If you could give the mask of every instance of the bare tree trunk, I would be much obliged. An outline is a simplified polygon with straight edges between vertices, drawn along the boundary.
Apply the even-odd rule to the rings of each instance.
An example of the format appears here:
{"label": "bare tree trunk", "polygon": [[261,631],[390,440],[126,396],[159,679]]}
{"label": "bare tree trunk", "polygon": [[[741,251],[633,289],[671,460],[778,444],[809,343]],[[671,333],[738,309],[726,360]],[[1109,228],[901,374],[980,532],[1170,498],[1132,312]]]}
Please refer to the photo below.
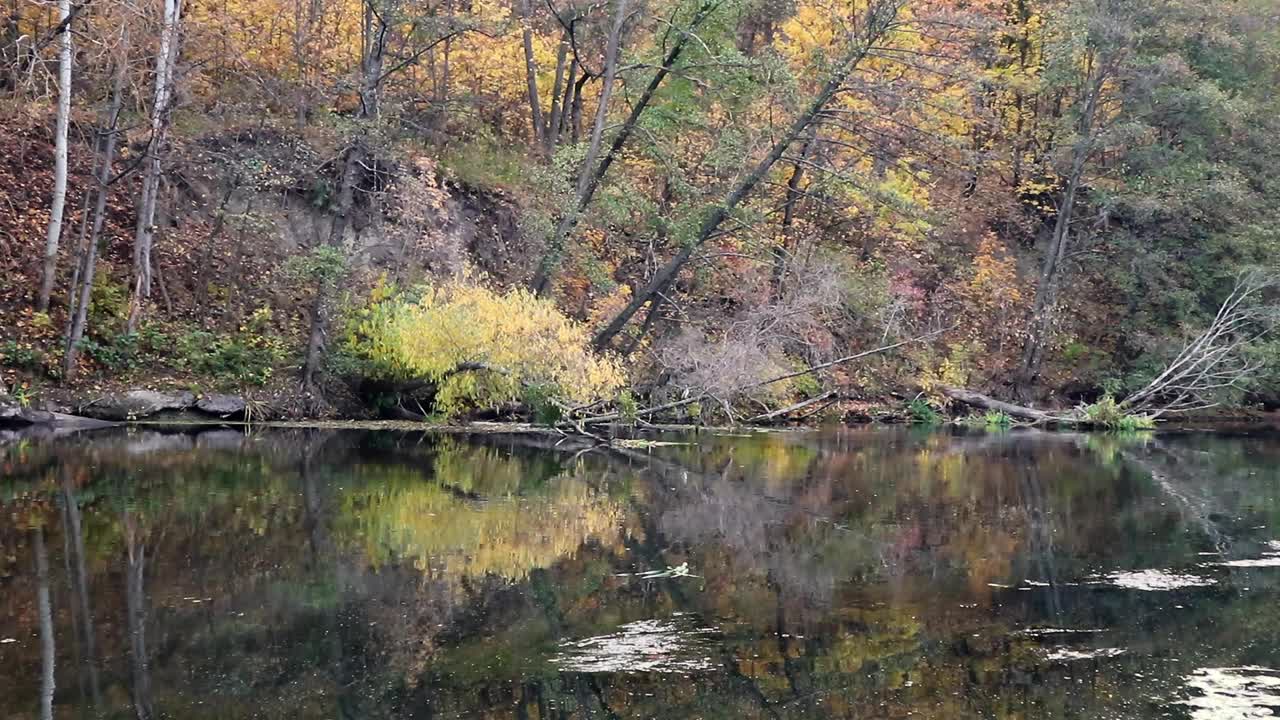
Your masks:
{"label": "bare tree trunk", "polygon": [[565,82],[564,92],[559,113],[555,121],[555,144],[559,145],[572,121],[571,116],[573,100],[575,96],[578,66],[576,58],[568,58],[568,76]]}
{"label": "bare tree trunk", "polygon": [[105,221],[105,212],[115,151],[119,133],[119,118],[123,103],[123,93],[127,68],[126,60],[129,37],[126,31],[122,41],[121,55],[114,70],[112,93],[108,109],[102,158],[98,168],[96,196],[91,229],[80,260],[79,285],[72,287],[71,294],[72,317],[67,335],[63,363],[64,379],[69,380],[73,378],[76,370],[80,343],[86,330],[88,309],[91,298],[99,242]]}
{"label": "bare tree trunk", "polygon": [[1100,61],[1094,63],[1086,89],[1087,95],[1078,130],[1079,136],[1072,150],[1072,161],[1048,248],[1047,249],[1033,306],[1032,317],[1024,345],[1021,365],[1015,385],[1015,395],[1023,398],[1038,376],[1043,358],[1044,347],[1052,328],[1055,307],[1060,287],[1064,258],[1071,241],[1071,225],[1085,168],[1095,148],[1097,139],[1096,124],[1097,108],[1108,74]]}
{"label": "bare tree trunk", "polygon": [[151,135],[147,150],[142,191],[140,198],[134,244],[133,267],[133,284],[127,330],[130,334],[136,330],[145,300],[150,297],[152,277],[151,252],[154,236],[155,213],[160,186],[163,147],[166,142],[172,101],[174,76],[179,49],[179,37],[181,17],[181,0],[164,0],[164,20],[159,49],[157,53],[154,101],[151,113]]}
{"label": "bare tree trunk", "polygon": [[522,36],[527,90],[530,107],[530,122],[532,139],[536,145],[543,146],[544,140],[544,123],[537,83],[537,65],[534,57],[532,20],[529,0],[521,0],[522,29]]}
{"label": "bare tree trunk", "polygon": [[571,143],[576,144],[580,141],[581,135],[581,120],[583,109],[583,90],[587,82],[591,79],[592,75],[588,73],[584,66],[582,75],[574,86],[573,99],[571,107],[570,120]]}
{"label": "bare tree trunk", "polygon": [[71,100],[72,38],[68,21],[71,16],[70,0],[58,0],[59,18],[64,25],[59,37],[59,96],[56,125],[54,186],[43,261],[42,276],[36,304],[38,312],[47,312],[56,274],[58,249],[62,228],[66,194],[68,154],[68,131]]}
{"label": "bare tree trunk", "polygon": [[[662,64],[648,84],[619,130],[602,160],[596,165],[600,137],[606,120],[607,100],[611,92],[618,56],[622,19],[617,20],[610,36],[606,60],[605,77],[590,146],[580,171],[575,206],[563,215],[549,241],[547,250],[531,285],[539,295],[546,295],[549,291],[568,237],[586,209],[611,165],[617,158],[659,88],[678,60],[692,34],[709,16],[719,4],[719,0],[707,0],[701,6],[686,29],[681,31],[665,57]],[[625,13],[625,0],[618,7],[620,19]]]}
{"label": "bare tree trunk", "polygon": [[711,210],[701,225],[697,236],[656,272],[647,285],[636,293],[631,302],[594,336],[593,345],[597,350],[605,350],[615,337],[641,308],[670,285],[687,262],[718,230],[720,226],[765,177],[790,146],[816,122],[819,116],[873,46],[895,23],[902,0],[888,0],[869,7],[863,32],[866,37],[853,40],[854,45],[837,66],[820,91],[749,174],[742,178],[721,203]]}
{"label": "bare tree trunk", "polygon": [[564,89],[565,68],[568,57],[569,43],[566,38],[562,38],[557,51],[556,67],[551,97],[552,102],[549,115],[546,120],[543,136],[544,151],[551,153],[557,146],[560,134],[561,118],[564,107],[561,103],[561,96]]}
{"label": "bare tree trunk", "polygon": [[[339,188],[337,206],[328,242],[333,247],[342,246],[355,202],[355,193],[367,156],[363,134],[363,121],[377,117],[379,110],[378,98],[383,75],[388,28],[381,15],[377,14],[366,0],[364,27],[364,49],[361,61],[361,108],[356,118],[358,127],[346,152]],[[309,335],[303,370],[303,383],[306,388],[315,390],[315,378],[323,359],[331,302],[329,280],[320,280],[312,305]]]}
{"label": "bare tree trunk", "polygon": [[35,557],[37,580],[37,611],[39,619],[42,667],[41,680],[41,719],[52,720],[52,704],[55,687],[55,643],[50,594],[50,578],[47,549],[44,540],[44,529],[38,526],[33,532],[33,550]]}
{"label": "bare tree trunk", "polygon": [[789,255],[794,251],[793,232],[796,207],[802,195],[800,187],[804,175],[805,165],[816,143],[816,133],[812,133],[806,139],[800,153],[800,158],[794,165],[788,183],[781,226],[782,232],[782,244],[773,248],[772,295],[775,300],[779,299],[782,295]]}

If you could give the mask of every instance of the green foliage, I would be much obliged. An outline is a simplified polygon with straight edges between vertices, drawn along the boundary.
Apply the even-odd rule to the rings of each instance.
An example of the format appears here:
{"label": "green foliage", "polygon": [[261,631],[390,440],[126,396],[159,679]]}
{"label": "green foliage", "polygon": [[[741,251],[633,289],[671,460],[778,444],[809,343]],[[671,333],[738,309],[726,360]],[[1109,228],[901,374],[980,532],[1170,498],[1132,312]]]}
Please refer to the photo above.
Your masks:
{"label": "green foliage", "polygon": [[178,357],[183,366],[197,373],[214,378],[219,384],[232,386],[263,385],[271,379],[275,370],[284,360],[286,353],[284,344],[271,327],[272,314],[268,308],[261,308],[253,313],[235,332],[227,335],[218,335],[200,330],[192,330],[177,338]]}
{"label": "green foliage", "polygon": [[347,260],[346,254],[341,248],[326,244],[315,247],[304,253],[290,258],[285,267],[286,274],[297,282],[309,285],[319,284],[328,286],[336,283],[346,270]]}
{"label": "green foliage", "polygon": [[47,356],[43,351],[26,343],[13,340],[0,343],[0,365],[8,366],[14,368],[28,370],[39,370],[47,364]]}
{"label": "green foliage", "polygon": [[[792,391],[801,399],[807,399],[815,397],[822,392],[822,383],[815,373],[808,373],[798,376],[790,380],[789,384]],[[799,370],[807,366],[801,365],[795,369]]]}
{"label": "green foliage", "polygon": [[563,417],[564,411],[561,405],[555,401],[555,387],[539,384],[530,384],[523,389],[522,402],[531,412],[536,423],[549,426],[556,425]]}
{"label": "green foliage", "polygon": [[81,341],[81,348],[86,355],[107,370],[117,373],[126,373],[140,368],[168,364],[177,369],[208,377],[220,386],[237,387],[266,384],[286,356],[285,343],[271,326],[272,315],[270,309],[262,308],[255,312],[232,333],[218,333],[196,328],[186,329],[158,324],[144,325],[137,333],[116,335],[109,340],[87,337]]}
{"label": "green foliage", "polygon": [[[441,166],[448,170],[451,175],[462,184],[473,187],[524,187],[531,171],[528,156],[514,144],[500,141],[487,132],[480,132],[465,145],[451,145],[440,159]],[[585,146],[581,152],[585,153]]]}
{"label": "green foliage", "polygon": [[922,397],[916,397],[907,404],[906,409],[907,414],[912,424],[921,425],[937,425],[943,423],[943,417],[939,411],[926,399]]}
{"label": "green foliage", "polygon": [[982,420],[985,426],[989,428],[1009,428],[1013,423],[1013,419],[1007,414],[1001,411],[989,410],[982,416]]}
{"label": "green foliage", "polygon": [[1121,407],[1111,395],[1106,395],[1096,402],[1082,407],[1081,412],[1084,418],[1091,424],[1113,430],[1122,431],[1133,431],[1154,429],[1156,420],[1150,416],[1128,413]]}
{"label": "green foliage", "polygon": [[91,290],[88,317],[88,326],[96,332],[105,333],[122,326],[127,319],[129,290],[126,282],[117,280],[113,277],[110,266],[104,261],[99,261],[95,272],[93,286]]}
{"label": "green foliage", "polygon": [[619,414],[624,423],[633,424],[637,420],[638,402],[635,396],[630,389],[624,388],[618,396],[616,403]]}
{"label": "green foliage", "polygon": [[81,349],[85,355],[107,370],[115,372],[124,372],[132,370],[139,365],[139,345],[137,333],[134,334],[119,334],[108,340],[100,340],[96,337],[86,336],[80,342]]}

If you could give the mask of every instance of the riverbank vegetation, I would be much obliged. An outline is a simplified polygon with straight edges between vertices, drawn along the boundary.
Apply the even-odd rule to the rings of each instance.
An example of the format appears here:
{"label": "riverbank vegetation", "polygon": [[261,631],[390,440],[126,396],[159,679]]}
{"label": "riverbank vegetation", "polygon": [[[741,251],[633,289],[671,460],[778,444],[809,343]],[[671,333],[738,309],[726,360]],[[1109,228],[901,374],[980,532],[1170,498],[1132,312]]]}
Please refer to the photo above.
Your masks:
{"label": "riverbank vegetation", "polygon": [[1075,0],[668,1],[230,0],[214,7],[171,0],[11,1],[0,37],[0,373],[9,396],[70,409],[125,388],[236,393],[280,416],[517,416],[573,426],[654,419],[716,422],[851,419],[891,407],[899,417],[967,412],[965,405],[1014,421],[1128,424],[1211,408],[1280,405],[1280,346],[1272,336],[1280,230],[1280,19],[1273,1]]}

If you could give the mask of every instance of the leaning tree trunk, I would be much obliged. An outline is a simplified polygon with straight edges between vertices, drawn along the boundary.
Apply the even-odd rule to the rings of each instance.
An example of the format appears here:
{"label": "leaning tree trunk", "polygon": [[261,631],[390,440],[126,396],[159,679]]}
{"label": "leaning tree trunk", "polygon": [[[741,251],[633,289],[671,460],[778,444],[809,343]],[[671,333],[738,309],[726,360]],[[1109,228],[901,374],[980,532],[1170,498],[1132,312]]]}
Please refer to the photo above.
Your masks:
{"label": "leaning tree trunk", "polygon": [[153,246],[155,214],[162,170],[162,150],[167,138],[175,69],[179,48],[179,35],[181,18],[181,0],[164,0],[164,21],[156,63],[155,93],[151,115],[151,134],[144,165],[145,169],[135,232],[133,260],[133,284],[127,329],[130,333],[136,330],[145,300],[150,297],[152,277],[151,251]]}
{"label": "leaning tree trunk", "polygon": [[1072,149],[1072,160],[1050,242],[1047,250],[1033,307],[1031,321],[1024,344],[1021,365],[1017,374],[1014,390],[1017,396],[1024,397],[1039,374],[1046,342],[1051,332],[1055,315],[1054,311],[1062,281],[1063,261],[1071,240],[1071,225],[1086,166],[1095,149],[1097,138],[1097,112],[1102,93],[1109,74],[1107,66],[1099,59],[1091,68],[1084,108],[1077,128],[1078,138]]}
{"label": "leaning tree trunk", "polygon": [[753,170],[739,181],[721,203],[711,210],[701,225],[694,241],[684,245],[679,252],[657,271],[644,288],[637,292],[630,303],[614,316],[608,324],[594,336],[593,347],[604,351],[638,311],[667,289],[696,251],[715,235],[722,224],[768,174],[777,161],[781,159],[788,148],[810,128],[878,40],[884,36],[896,21],[901,0],[889,0],[875,9],[869,9],[864,38],[860,39],[836,67],[822,88]]}
{"label": "leaning tree trunk", "polygon": [[58,250],[62,228],[66,194],[68,154],[68,129],[71,100],[72,38],[69,21],[71,14],[70,0],[59,0],[59,19],[63,27],[59,35],[59,96],[56,125],[54,186],[43,260],[41,281],[36,304],[38,311],[44,312],[48,310],[56,273]]}
{"label": "leaning tree trunk", "polygon": [[595,161],[599,150],[599,137],[606,119],[604,114],[616,71],[617,53],[625,4],[625,0],[618,7],[619,19],[609,41],[604,81],[591,143],[580,171],[575,205],[563,215],[553,234],[531,285],[540,296],[549,292],[569,235],[586,209],[610,167],[619,155],[657,91],[680,57],[694,31],[704,22],[718,5],[718,0],[706,0],[692,19],[688,28],[682,31],[664,58],[663,62],[634,105],[629,115],[623,123],[605,155],[597,165]]}
{"label": "leaning tree trunk", "polygon": [[83,247],[83,256],[80,260],[79,285],[72,287],[70,300],[71,316],[66,339],[63,366],[65,380],[73,379],[76,370],[80,344],[87,328],[88,310],[92,294],[99,242],[105,221],[105,214],[115,150],[119,135],[119,119],[123,103],[123,94],[127,68],[126,56],[129,39],[127,31],[122,40],[123,47],[114,71],[112,93],[108,109],[102,156],[98,168],[96,196],[92,222],[87,242]]}

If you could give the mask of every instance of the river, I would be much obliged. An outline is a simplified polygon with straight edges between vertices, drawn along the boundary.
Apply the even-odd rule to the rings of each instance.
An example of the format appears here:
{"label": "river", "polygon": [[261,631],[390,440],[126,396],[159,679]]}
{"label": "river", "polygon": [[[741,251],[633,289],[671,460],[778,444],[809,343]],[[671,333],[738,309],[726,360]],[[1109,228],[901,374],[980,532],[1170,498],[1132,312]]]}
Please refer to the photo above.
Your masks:
{"label": "river", "polygon": [[1119,718],[1250,719],[1280,715],[1280,437],[1197,433],[1100,435],[871,429],[668,435],[605,450],[543,436],[316,430],[113,431],[0,447],[0,717],[269,718]]}

